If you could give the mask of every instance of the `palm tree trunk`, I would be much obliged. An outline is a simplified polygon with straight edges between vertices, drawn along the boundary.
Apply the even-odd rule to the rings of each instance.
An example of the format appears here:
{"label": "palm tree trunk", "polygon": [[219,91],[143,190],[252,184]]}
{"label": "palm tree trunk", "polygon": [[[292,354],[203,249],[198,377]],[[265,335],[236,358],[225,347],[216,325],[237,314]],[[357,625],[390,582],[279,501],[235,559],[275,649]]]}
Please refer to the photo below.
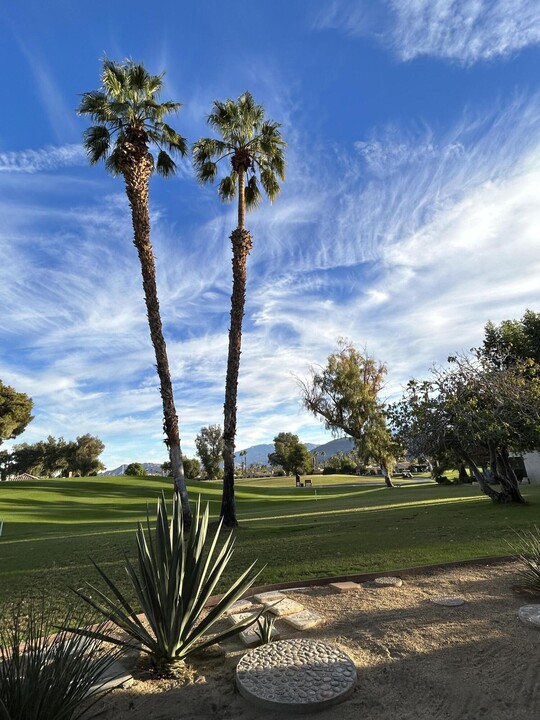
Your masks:
{"label": "palm tree trunk", "polygon": [[139,157],[135,159],[128,158],[124,165],[124,176],[127,196],[131,207],[134,236],[134,244],[137,250],[141,266],[144,292],[151,338],[155,350],[156,366],[160,382],[160,389],[163,406],[164,419],[163,426],[169,453],[174,483],[174,491],[180,495],[185,527],[190,527],[192,518],[184,475],[177,414],[175,407],[167,353],[162,327],[157,290],[154,255],[150,239],[149,201],[148,197],[149,181],[152,170],[152,162],[147,152],[139,152]]}
{"label": "palm tree trunk", "polygon": [[251,235],[244,228],[245,209],[244,186],[244,173],[241,169],[238,174],[238,226],[230,236],[233,253],[232,265],[233,271],[233,286],[231,300],[231,322],[229,332],[229,339],[224,408],[224,448],[223,452],[224,470],[221,516],[225,525],[229,527],[237,527],[234,487],[234,460],[236,425],[238,381],[241,351],[242,323],[244,314],[247,271],[247,258],[252,247]]}

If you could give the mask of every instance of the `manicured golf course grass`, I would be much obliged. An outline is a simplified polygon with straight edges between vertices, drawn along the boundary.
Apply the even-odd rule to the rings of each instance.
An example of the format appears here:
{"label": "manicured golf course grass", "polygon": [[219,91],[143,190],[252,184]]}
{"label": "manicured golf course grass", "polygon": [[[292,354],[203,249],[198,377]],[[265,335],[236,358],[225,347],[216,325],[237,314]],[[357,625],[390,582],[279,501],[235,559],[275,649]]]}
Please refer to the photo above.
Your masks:
{"label": "manicured golf course grass", "polygon": [[[353,476],[316,476],[313,488],[295,488],[292,478],[242,480],[237,483],[238,527],[235,553],[228,573],[230,578],[254,560],[265,567],[258,584],[390,569],[487,556],[511,554],[508,545],[515,529],[532,527],[540,515],[540,485],[521,488],[528,502],[525,506],[497,506],[472,486],[439,486],[433,483],[398,482],[403,486],[395,489],[359,484]],[[124,581],[123,555],[134,556],[134,531],[137,520],[145,518],[147,502],[153,519],[156,499],[163,489],[169,495],[172,481],[164,478],[99,477],[0,483],[0,520],[4,520],[4,531],[0,541],[0,602],[31,594],[51,593],[60,598],[70,596],[67,585],[79,586],[86,580],[97,580],[91,558],[106,569],[115,579]],[[191,498],[210,502],[212,517],[218,518],[222,484],[196,482],[190,485]]]}

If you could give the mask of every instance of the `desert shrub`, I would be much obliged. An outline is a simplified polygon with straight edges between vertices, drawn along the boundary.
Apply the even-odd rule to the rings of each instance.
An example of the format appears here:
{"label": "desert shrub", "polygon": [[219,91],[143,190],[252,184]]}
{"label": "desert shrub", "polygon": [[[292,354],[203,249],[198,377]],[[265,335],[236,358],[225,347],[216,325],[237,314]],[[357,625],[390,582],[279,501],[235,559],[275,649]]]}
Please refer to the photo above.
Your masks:
{"label": "desert shrub", "polygon": [[[118,648],[107,646],[98,638],[76,636],[64,630],[52,636],[48,634],[54,623],[53,609],[44,601],[31,601],[25,604],[19,603],[3,613],[4,622],[0,632],[0,720],[78,720],[111,689],[105,690],[104,685],[108,680],[102,678],[102,674],[114,663],[118,654]],[[88,614],[70,612],[64,619],[64,625],[84,626],[89,622]]]}
{"label": "desert shrub", "polygon": [[219,549],[218,542],[222,521],[219,525],[212,541],[207,543],[209,516],[208,504],[201,515],[199,502],[190,532],[184,532],[180,498],[175,494],[170,522],[164,495],[159,499],[155,532],[151,529],[148,515],[145,530],[140,522],[136,535],[137,543],[137,561],[135,567],[126,557],[126,570],[147,624],[138,618],[136,609],[106,573],[96,565],[97,570],[112,594],[112,598],[92,584],[88,583],[90,594],[80,589],[74,591],[95,609],[126,633],[127,639],[115,637],[113,631],[95,633],[88,630],[78,630],[80,634],[105,640],[120,645],[140,644],[143,651],[149,654],[154,664],[164,667],[183,660],[194,652],[225,639],[245,629],[259,617],[260,612],[222,632],[206,637],[212,627],[230,607],[253,583],[259,573],[252,573],[255,562],[224,592],[215,606],[205,616],[203,610],[232,556],[234,543],[233,535],[229,534]]}
{"label": "desert shrub", "polygon": [[510,544],[512,549],[515,554],[515,558],[521,566],[519,572],[523,588],[540,595],[540,529],[536,525],[530,530],[516,531],[516,541]]}

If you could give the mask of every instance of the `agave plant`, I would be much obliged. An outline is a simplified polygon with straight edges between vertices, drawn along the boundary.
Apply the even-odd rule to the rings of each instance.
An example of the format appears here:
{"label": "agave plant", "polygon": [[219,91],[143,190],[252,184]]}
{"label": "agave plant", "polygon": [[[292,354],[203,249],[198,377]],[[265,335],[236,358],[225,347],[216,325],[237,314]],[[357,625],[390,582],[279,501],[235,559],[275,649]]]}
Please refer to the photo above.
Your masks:
{"label": "agave plant", "polygon": [[267,644],[271,642],[273,638],[276,619],[276,617],[264,612],[257,620],[258,629],[254,631],[259,637],[262,644]]}
{"label": "agave plant", "polygon": [[147,512],[146,531],[140,522],[137,531],[137,560],[136,567],[126,558],[126,570],[144,617],[140,618],[135,607],[102,569],[95,565],[100,575],[112,594],[112,598],[93,585],[87,583],[91,594],[80,589],[74,591],[95,609],[127,634],[127,639],[115,637],[113,633],[84,629],[74,630],[81,634],[124,646],[136,644],[149,654],[154,663],[161,666],[183,660],[192,653],[239,633],[258,619],[258,613],[224,631],[207,636],[213,626],[253,583],[259,572],[253,573],[254,563],[244,571],[206,614],[202,612],[232,556],[234,543],[233,535],[228,535],[220,549],[218,543],[222,522],[218,527],[214,537],[207,548],[209,513],[208,504],[202,515],[198,501],[194,522],[189,532],[184,531],[180,498],[174,493],[172,515],[169,521],[165,497],[161,496],[158,502],[155,536],[152,532]]}
{"label": "agave plant", "polygon": [[540,595],[540,528],[535,525],[532,530],[515,531],[517,538],[517,542],[510,545],[515,554],[515,559],[522,565],[519,573],[522,580],[522,588]]}
{"label": "agave plant", "polygon": [[[0,720],[76,720],[81,717],[99,700],[112,689],[103,687],[111,680],[102,676],[116,660],[118,648],[104,645],[99,639],[78,637],[64,630],[53,636],[47,635],[54,622],[52,609],[44,603],[31,602],[28,608],[19,603],[12,611],[7,621],[0,630]],[[89,617],[71,612],[64,619],[65,624],[85,624]]]}

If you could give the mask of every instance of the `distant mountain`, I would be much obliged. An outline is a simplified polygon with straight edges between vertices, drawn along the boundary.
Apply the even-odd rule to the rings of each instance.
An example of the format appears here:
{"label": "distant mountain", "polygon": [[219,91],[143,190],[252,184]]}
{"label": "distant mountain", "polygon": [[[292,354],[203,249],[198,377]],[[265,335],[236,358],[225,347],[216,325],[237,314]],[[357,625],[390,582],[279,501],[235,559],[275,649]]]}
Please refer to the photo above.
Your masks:
{"label": "distant mountain", "polygon": [[[247,453],[246,457],[240,456],[240,451],[235,452],[235,465],[241,465],[245,459],[247,466],[254,464],[268,464],[268,454],[274,452],[274,443],[270,444],[262,444],[249,447],[245,449]],[[304,443],[310,452],[317,446],[314,443]]]}
{"label": "distant mountain", "polygon": [[[154,463],[141,463],[146,470],[148,475],[164,475],[160,464]],[[108,470],[98,474],[101,476],[118,476],[123,475],[125,471],[129,464],[122,464],[122,465],[112,470]]]}
{"label": "distant mountain", "polygon": [[320,462],[322,462],[322,452],[325,452],[324,460],[328,459],[340,452],[346,454],[350,453],[354,448],[354,441],[348,437],[343,437],[331,441],[322,445],[317,446],[313,452],[313,453],[317,453]]}

